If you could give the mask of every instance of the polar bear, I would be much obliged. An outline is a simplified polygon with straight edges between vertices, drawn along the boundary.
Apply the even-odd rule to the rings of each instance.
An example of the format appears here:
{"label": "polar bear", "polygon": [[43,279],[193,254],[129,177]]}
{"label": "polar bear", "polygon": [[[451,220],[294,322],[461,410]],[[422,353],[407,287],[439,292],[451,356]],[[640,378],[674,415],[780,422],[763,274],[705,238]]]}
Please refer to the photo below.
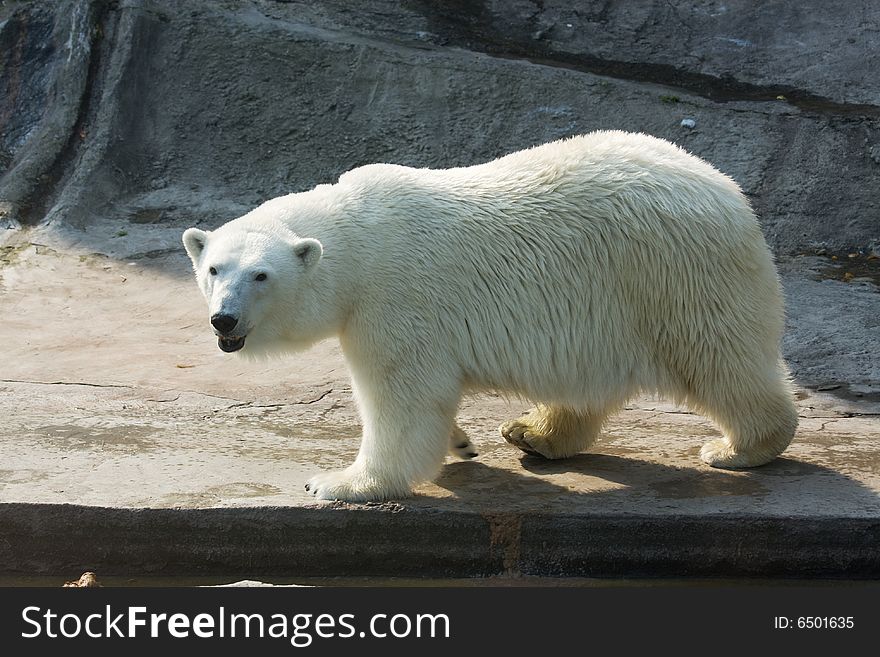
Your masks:
{"label": "polar bear", "polygon": [[553,459],[569,457],[592,446],[605,420],[638,393],[655,393],[684,404],[715,421],[724,436],[702,446],[701,460],[719,468],[744,468],[768,463],[790,445],[798,420],[787,370],[780,354],[784,302],[773,261],[753,211],[735,182],[702,160],[659,138],[617,131],[599,131],[523,150],[477,166],[437,170],[382,164],[366,165],[343,174],[335,184],[276,198],[213,231],[190,228],[182,235],[222,350],[260,356],[292,352],[337,335],[352,376],[364,428],[359,453],[349,468],[314,476],[305,487],[318,498],[361,502],[406,496],[414,483],[434,478],[450,445],[464,457],[475,453],[454,419],[461,396],[489,388],[536,402],[534,410],[499,427],[505,439],[525,452]]}

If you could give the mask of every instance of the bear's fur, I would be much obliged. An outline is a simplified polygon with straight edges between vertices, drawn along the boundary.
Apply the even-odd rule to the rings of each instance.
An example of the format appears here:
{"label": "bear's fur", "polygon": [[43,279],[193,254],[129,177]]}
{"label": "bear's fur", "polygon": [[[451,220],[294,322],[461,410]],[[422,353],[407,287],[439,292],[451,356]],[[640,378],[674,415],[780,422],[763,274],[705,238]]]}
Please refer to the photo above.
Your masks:
{"label": "bear's fur", "polygon": [[352,376],[364,428],[360,451],[351,467],[313,477],[306,488],[319,498],[358,501],[406,496],[415,482],[434,478],[451,444],[463,456],[474,452],[454,418],[463,393],[489,388],[535,401],[535,410],[500,427],[505,439],[523,450],[550,458],[568,457],[592,446],[606,418],[639,393],[660,393],[713,419],[725,436],[703,445],[700,458],[715,467],[738,468],[765,464],[789,446],[798,419],[779,346],[783,327],[783,300],[773,261],[752,210],[735,182],[705,162],[660,138],[613,131],[590,133],[514,153],[478,166],[436,170],[375,163],[343,174],[337,183],[274,199],[212,232],[189,228],[183,237],[212,316],[227,315],[220,347],[258,356],[297,351],[329,336],[338,336]]}

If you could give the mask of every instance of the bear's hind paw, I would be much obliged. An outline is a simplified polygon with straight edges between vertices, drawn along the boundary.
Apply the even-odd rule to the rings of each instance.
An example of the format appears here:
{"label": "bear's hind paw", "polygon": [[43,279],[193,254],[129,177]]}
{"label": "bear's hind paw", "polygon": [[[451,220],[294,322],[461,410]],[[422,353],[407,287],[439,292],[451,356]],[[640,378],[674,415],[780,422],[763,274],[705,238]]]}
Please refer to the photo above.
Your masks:
{"label": "bear's hind paw", "polygon": [[754,453],[741,450],[736,450],[723,438],[709,441],[702,446],[700,453],[701,460],[714,468],[727,469],[736,469],[747,468],[762,465],[772,459],[773,455],[768,458],[756,450]]}
{"label": "bear's hind paw", "polygon": [[515,446],[524,452],[531,455],[552,459],[557,458],[552,447],[547,439],[536,432],[529,425],[524,423],[520,420],[512,420],[502,424],[499,428],[500,433],[508,443]]}

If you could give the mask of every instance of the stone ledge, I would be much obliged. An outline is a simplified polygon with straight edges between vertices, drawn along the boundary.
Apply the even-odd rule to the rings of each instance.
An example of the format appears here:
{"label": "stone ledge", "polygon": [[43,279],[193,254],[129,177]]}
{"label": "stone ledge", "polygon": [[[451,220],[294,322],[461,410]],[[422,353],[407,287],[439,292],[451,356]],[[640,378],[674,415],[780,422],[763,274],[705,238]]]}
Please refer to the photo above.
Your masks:
{"label": "stone ledge", "polygon": [[3,569],[7,573],[61,573],[86,568],[108,575],[222,575],[451,578],[497,576],[671,578],[708,577],[835,578],[859,579],[880,577],[876,546],[880,543],[880,519],[836,517],[797,518],[726,515],[704,517],[569,515],[538,513],[490,514],[404,509],[392,504],[358,509],[345,505],[304,508],[272,507],[194,509],[127,509],[71,505],[1,504],[0,509]]}

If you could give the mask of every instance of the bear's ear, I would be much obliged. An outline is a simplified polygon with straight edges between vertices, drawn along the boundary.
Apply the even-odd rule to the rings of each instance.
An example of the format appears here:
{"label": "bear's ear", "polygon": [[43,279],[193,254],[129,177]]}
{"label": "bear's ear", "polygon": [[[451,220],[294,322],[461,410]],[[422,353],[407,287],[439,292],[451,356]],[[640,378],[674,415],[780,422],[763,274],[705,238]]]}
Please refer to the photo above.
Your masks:
{"label": "bear's ear", "polygon": [[296,255],[304,264],[306,271],[310,271],[315,267],[322,256],[323,252],[323,246],[319,240],[311,238],[304,238],[296,241],[293,248]]}
{"label": "bear's ear", "polygon": [[189,228],[183,234],[182,239],[186,250],[193,263],[197,264],[200,256],[205,246],[208,236],[208,232],[195,228]]}

